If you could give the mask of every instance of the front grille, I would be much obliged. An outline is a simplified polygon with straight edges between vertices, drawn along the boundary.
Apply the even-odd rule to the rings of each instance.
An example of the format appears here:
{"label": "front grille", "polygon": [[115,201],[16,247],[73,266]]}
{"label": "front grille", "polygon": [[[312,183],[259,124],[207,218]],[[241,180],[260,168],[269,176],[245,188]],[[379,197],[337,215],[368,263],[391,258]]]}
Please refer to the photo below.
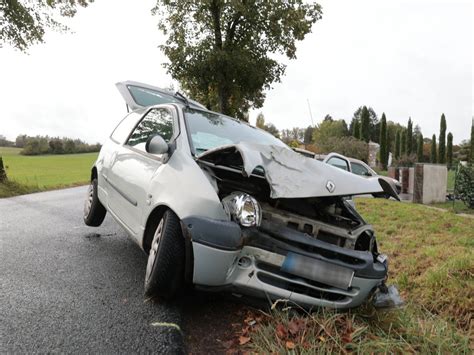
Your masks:
{"label": "front grille", "polygon": [[260,261],[256,264],[258,271],[257,276],[260,281],[267,284],[296,293],[324,300],[338,302],[343,302],[352,297],[357,293],[357,289],[351,288],[348,290],[337,289],[331,286],[318,282],[293,275],[280,270],[280,267]]}

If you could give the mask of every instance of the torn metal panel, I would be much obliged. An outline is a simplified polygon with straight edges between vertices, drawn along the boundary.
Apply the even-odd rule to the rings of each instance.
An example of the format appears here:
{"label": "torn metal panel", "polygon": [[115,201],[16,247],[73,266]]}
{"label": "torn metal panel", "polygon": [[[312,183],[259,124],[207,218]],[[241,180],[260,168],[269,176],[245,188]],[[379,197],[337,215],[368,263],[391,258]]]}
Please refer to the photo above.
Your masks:
{"label": "torn metal panel", "polygon": [[239,164],[239,158],[243,176],[249,176],[261,167],[264,171],[265,177],[269,184],[271,192],[271,198],[294,198],[340,196],[370,194],[383,192],[396,196],[396,192],[392,193],[391,188],[381,184],[378,178],[366,178],[358,176],[299,154],[285,147],[263,145],[245,142],[224,146],[207,151],[196,158],[200,160],[210,162],[216,165],[230,166],[234,167]]}

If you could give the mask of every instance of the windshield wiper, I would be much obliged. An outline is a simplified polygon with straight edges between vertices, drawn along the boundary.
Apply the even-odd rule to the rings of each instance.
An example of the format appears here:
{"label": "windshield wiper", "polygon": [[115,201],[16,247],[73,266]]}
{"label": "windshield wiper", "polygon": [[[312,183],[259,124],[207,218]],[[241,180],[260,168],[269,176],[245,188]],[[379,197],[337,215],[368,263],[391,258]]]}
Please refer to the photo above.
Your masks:
{"label": "windshield wiper", "polygon": [[190,105],[188,99],[182,94],[178,91],[174,94],[174,98],[175,97],[183,101],[186,107],[186,108],[190,108]]}

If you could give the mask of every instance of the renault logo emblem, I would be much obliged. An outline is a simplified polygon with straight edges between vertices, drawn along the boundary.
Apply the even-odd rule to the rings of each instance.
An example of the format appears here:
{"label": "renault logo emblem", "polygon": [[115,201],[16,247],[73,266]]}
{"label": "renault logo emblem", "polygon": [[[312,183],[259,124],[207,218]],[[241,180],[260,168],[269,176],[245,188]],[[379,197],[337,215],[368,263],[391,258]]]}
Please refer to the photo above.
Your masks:
{"label": "renault logo emblem", "polygon": [[331,193],[334,191],[336,186],[335,186],[334,182],[333,182],[330,180],[328,180],[326,186],[327,190]]}

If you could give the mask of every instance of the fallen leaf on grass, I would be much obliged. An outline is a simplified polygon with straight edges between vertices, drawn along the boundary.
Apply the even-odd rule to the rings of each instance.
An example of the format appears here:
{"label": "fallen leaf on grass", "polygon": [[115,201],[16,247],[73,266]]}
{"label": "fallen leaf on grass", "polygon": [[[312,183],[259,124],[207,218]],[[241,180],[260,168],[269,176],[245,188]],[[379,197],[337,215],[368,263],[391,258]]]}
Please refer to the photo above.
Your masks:
{"label": "fallen leaf on grass", "polygon": [[250,337],[240,336],[239,339],[239,343],[240,345],[244,345],[248,343],[251,339]]}
{"label": "fallen leaf on grass", "polygon": [[287,337],[287,331],[284,326],[280,323],[276,326],[276,334],[278,338],[283,339]]}
{"label": "fallen leaf on grass", "polygon": [[291,341],[287,341],[286,344],[286,348],[291,350],[294,349],[295,349],[296,345]]}

